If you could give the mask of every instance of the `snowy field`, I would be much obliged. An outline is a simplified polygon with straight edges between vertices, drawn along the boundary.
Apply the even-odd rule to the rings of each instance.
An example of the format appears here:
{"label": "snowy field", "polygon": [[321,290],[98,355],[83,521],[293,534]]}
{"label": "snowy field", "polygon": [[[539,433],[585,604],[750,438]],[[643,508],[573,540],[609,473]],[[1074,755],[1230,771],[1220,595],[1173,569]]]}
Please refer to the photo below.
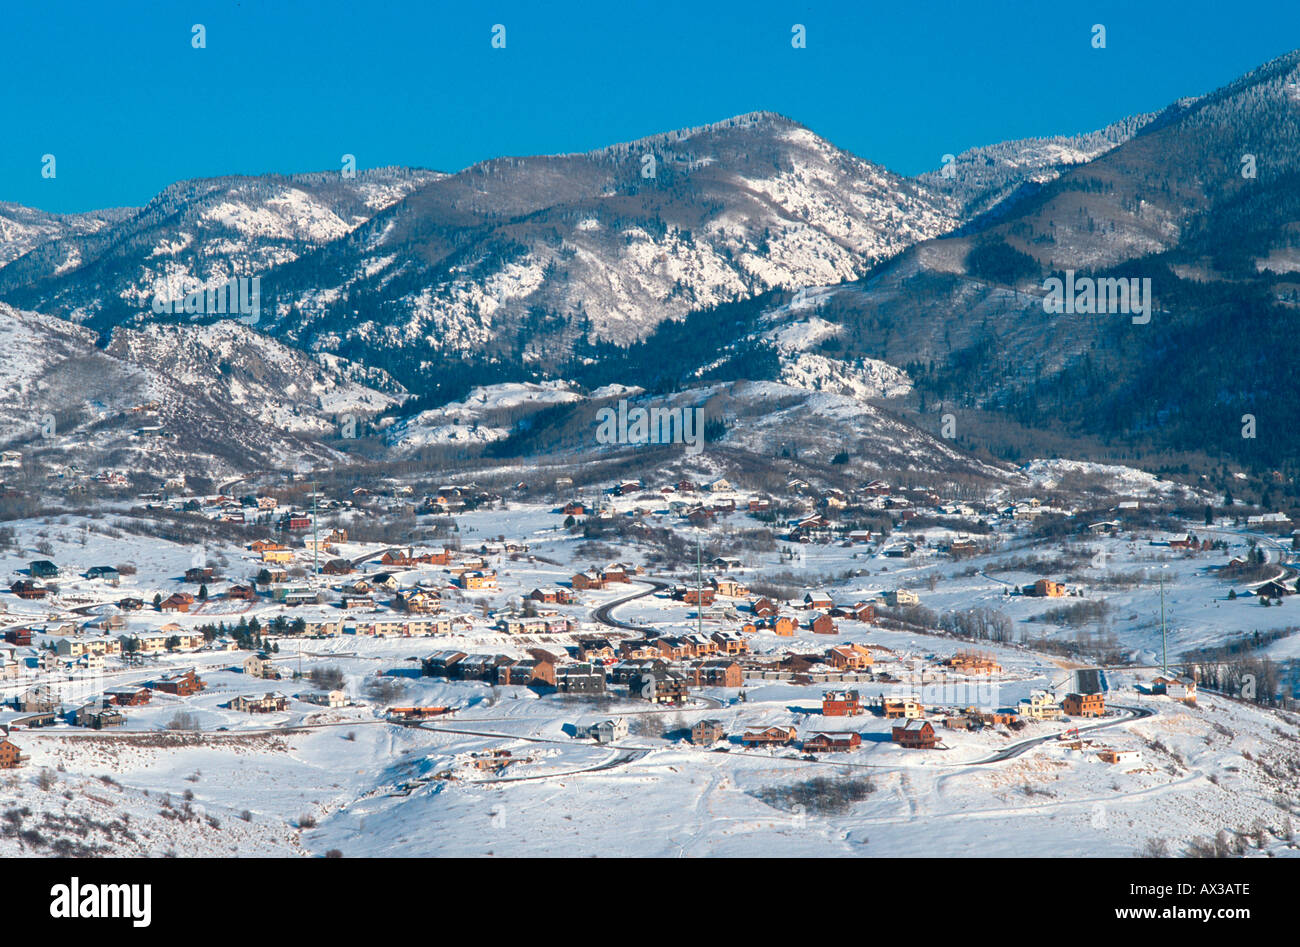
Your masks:
{"label": "snowy field", "polygon": [[[275,638],[281,680],[258,680],[243,672],[247,651],[199,650],[46,677],[69,701],[190,667],[207,686],[187,699],[155,692],[147,705],[126,708],[127,726],[102,732],[61,725],[13,734],[30,761],[0,778],[0,812],[13,829],[0,836],[0,853],[54,852],[55,839],[72,837],[94,854],[595,855],[1135,855],[1162,846],[1173,855],[1223,829],[1259,838],[1268,854],[1291,854],[1291,790],[1300,767],[1295,719],[1204,692],[1195,707],[1149,693],[1160,651],[1160,578],[1171,654],[1228,642],[1258,630],[1287,629],[1294,604],[1266,610],[1245,594],[1234,601],[1211,568],[1247,551],[1250,535],[1229,526],[1194,531],[1229,544],[1191,557],[1169,550],[1166,534],[1033,542],[1020,527],[1005,527],[988,553],[956,563],[933,548],[956,534],[933,528],[911,558],[893,559],[874,546],[799,545],[742,554],[741,582],[800,576],[841,604],[872,599],[891,589],[912,588],[934,613],[989,607],[1012,619],[1011,640],[977,643],[1002,669],[975,679],[942,668],[940,661],[973,644],[952,637],[840,619],[836,635],[757,633],[748,640],[756,656],[820,655],[831,645],[863,644],[889,679],[851,684],[864,698],[918,694],[928,706],[1009,707],[1039,689],[1061,687],[1075,663],[1025,645],[1037,638],[1073,638],[1080,629],[1032,619],[1065,605],[1104,599],[1107,615],[1085,630],[1113,635],[1137,668],[1109,671],[1111,716],[959,731],[936,727],[943,749],[909,751],[890,742],[893,722],[874,715],[823,718],[821,695],[834,685],[750,678],[742,690],[701,687],[685,706],[657,710],[616,690],[600,702],[517,687],[419,677],[419,659],[439,649],[526,657],[531,647],[562,655],[582,635],[626,636],[596,620],[596,608],[647,591],[613,610],[617,620],[680,634],[695,630],[695,610],[643,581],[578,594],[574,604],[552,608],[576,622],[573,634],[505,635],[489,617],[537,586],[556,586],[587,566],[644,561],[643,548],[604,539],[595,562],[552,505],[510,503],[510,509],[457,514],[460,544],[467,553],[502,536],[529,544],[527,557],[488,556],[500,589],[461,593],[442,566],[394,570],[398,582],[440,588],[448,611],[467,619],[455,634],[429,638]],[[58,639],[62,626],[112,614],[115,600],[196,589],[179,581],[185,570],[202,561],[223,575],[190,613],[127,612],[122,634],[170,624],[187,629],[218,621],[339,618],[336,605],[285,606],[225,600],[220,593],[262,568],[241,546],[194,547],[112,529],[112,516],[89,522],[70,517],[15,523],[14,545],[0,556],[0,568],[19,578],[35,558],[50,558],[61,566],[57,601],[22,601],[6,592],[1,623],[36,627],[35,648]],[[746,729],[781,725],[799,733],[854,731],[861,745],[813,757],[794,747],[746,748],[739,739]],[[1050,600],[1010,592],[1043,576],[1007,565],[1068,555],[1075,595]],[[347,706],[327,707],[307,702],[313,670],[341,674]],[[270,692],[289,697],[285,711],[250,715],[227,706],[232,698]],[[414,726],[387,721],[385,706],[444,706],[451,712]],[[630,734],[606,746],[585,737],[586,726],[617,715],[629,720]],[[692,746],[684,731],[703,718],[720,721],[728,737],[712,747]],[[92,565],[135,565],[116,587],[79,576]],[[388,546],[340,543],[337,554],[358,561]],[[35,680],[27,670],[0,686],[14,697]],[[738,513],[722,518],[722,528],[753,529],[754,521]],[[1263,537],[1254,537],[1277,563],[1290,553]],[[1269,646],[1276,658],[1295,655],[1293,637]],[[182,711],[197,732],[168,730]],[[736,620],[709,618],[705,632],[736,626]],[[692,570],[644,578],[691,582]],[[747,600],[718,599],[744,617]],[[674,524],[666,512],[646,518],[650,526]],[[1076,725],[1084,730],[1073,740],[1055,738]],[[358,622],[386,612],[350,612]]]}

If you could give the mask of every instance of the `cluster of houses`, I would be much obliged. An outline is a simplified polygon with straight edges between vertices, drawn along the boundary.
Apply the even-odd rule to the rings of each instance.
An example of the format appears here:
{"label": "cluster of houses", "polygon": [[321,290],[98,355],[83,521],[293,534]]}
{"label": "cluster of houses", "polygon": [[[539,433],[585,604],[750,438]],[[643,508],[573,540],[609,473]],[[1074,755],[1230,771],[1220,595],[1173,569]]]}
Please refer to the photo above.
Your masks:
{"label": "cluster of houses", "polygon": [[194,668],[176,671],[139,683],[107,687],[92,699],[70,707],[65,704],[58,689],[50,685],[33,685],[13,698],[10,706],[25,715],[14,720],[14,724],[29,727],[47,726],[62,721],[75,726],[99,729],[120,726],[126,722],[124,708],[140,707],[149,704],[155,692],[181,697],[192,696],[207,686]]}

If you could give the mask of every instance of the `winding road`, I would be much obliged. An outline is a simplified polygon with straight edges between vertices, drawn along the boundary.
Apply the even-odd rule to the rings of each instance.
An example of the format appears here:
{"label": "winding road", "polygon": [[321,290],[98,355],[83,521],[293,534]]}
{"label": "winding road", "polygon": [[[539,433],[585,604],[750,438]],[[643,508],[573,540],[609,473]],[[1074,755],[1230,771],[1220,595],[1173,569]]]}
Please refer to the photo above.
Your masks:
{"label": "winding road", "polygon": [[650,595],[670,587],[670,583],[662,580],[645,578],[641,580],[651,585],[651,588],[640,591],[602,605],[592,611],[591,616],[592,620],[610,627],[623,630],[642,632],[653,632],[654,629],[630,624],[619,620],[612,617],[612,610],[634,600]]}
{"label": "winding road", "polygon": [[[987,758],[970,762],[961,765],[984,765],[1000,762],[1020,756],[1032,747],[1058,739],[1060,733],[1051,733],[1017,742],[1000,750]],[[1095,731],[1154,716],[1156,712],[1150,709],[1123,705],[1112,705],[1113,709],[1124,711],[1124,715],[1105,719],[1096,723],[1078,726],[1077,731],[1080,735],[1086,732]]]}

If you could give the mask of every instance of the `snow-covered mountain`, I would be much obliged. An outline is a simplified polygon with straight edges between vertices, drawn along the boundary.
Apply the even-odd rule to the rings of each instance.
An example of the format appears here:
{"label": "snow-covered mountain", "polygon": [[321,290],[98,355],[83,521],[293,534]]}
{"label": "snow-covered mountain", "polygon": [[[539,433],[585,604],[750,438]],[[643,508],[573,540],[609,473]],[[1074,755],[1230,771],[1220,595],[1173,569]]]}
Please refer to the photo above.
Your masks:
{"label": "snow-covered mountain", "polygon": [[353,179],[324,173],[289,176],[229,177],[180,182],[168,188],[142,208],[100,220],[104,215],[81,215],[41,241],[31,237],[4,251],[0,273],[0,293],[15,305],[103,328],[154,321],[153,300],[178,301],[197,287],[214,287],[233,277],[259,277],[313,249],[340,238],[416,188],[442,176],[435,172],[405,169],[360,170]]}
{"label": "snow-covered mountain", "polygon": [[[951,200],[836,148],[800,125],[771,113],[755,113],[704,127],[672,132],[586,154],[496,159],[426,185],[401,204],[377,215],[354,235],[284,273],[289,286],[274,286],[287,334],[315,347],[333,348],[351,341],[364,346],[409,347],[448,353],[492,349],[528,362],[547,359],[555,344],[578,333],[623,342],[641,338],[662,320],[778,286],[795,287],[855,278],[872,264],[921,239],[947,231],[957,224]],[[325,270],[333,281],[303,278]]]}
{"label": "snow-covered mountain", "polygon": [[227,474],[262,468],[292,466],[302,460],[338,461],[343,455],[320,441],[339,438],[341,419],[351,415],[358,423],[405,398],[405,392],[382,372],[357,366],[332,356],[313,356],[285,346],[240,324],[227,322],[203,326],[151,326],[143,330],[117,329],[106,349],[98,348],[95,332],[65,321],[0,305],[0,426],[8,433],[3,446],[22,450],[27,459],[50,471],[65,465],[124,468],[163,476],[176,473]]}
{"label": "snow-covered mountain", "polygon": [[851,279],[915,242],[949,231],[960,223],[955,199],[840,150],[801,125],[772,113],[753,113],[703,127],[680,130],[583,154],[494,159],[452,175],[410,171],[365,172],[350,182],[330,174],[185,181],[166,190],[131,218],[94,235],[48,241],[0,270],[0,295],[20,306],[103,328],[155,320],[149,304],[159,293],[173,299],[187,277],[213,288],[233,276],[261,276],[262,327],[303,348],[335,352],[400,368],[403,357],[421,366],[471,353],[475,359],[502,358],[528,365],[553,362],[577,336],[625,342],[640,338],[664,320],[776,287],[796,287]]}
{"label": "snow-covered mountain", "polygon": [[12,203],[0,202],[0,267],[46,243],[62,239],[93,234],[119,223],[135,212],[132,208],[109,209],[87,213],[62,215],[50,213]]}
{"label": "snow-covered mountain", "polygon": [[1069,167],[1089,162],[1129,140],[1157,117],[1157,113],[1146,113],[1125,118],[1093,132],[1070,136],[1062,135],[1022,139],[971,148],[953,156],[941,168],[920,175],[918,179],[930,187],[949,194],[959,201],[965,216],[972,218],[989,211],[1012,198],[1031,192],[1039,185],[1054,180]]}

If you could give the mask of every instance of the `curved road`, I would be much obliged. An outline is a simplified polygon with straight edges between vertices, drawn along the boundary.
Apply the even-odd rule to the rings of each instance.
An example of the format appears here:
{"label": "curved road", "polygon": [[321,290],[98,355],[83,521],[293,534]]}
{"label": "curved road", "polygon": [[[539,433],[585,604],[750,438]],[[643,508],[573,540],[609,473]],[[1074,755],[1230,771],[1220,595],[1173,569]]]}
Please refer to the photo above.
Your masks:
{"label": "curved road", "polygon": [[670,587],[670,583],[661,580],[645,578],[641,580],[651,585],[651,588],[632,594],[605,604],[593,610],[591,614],[592,620],[613,628],[641,632],[653,632],[654,629],[630,624],[613,618],[611,614],[613,609],[636,599],[641,598]]}
{"label": "curved road", "polygon": [[[1058,740],[1059,732],[1024,740],[1006,747],[987,758],[962,765],[984,765],[1003,761],[1020,756],[1031,748],[1049,741]],[[1111,705],[1115,709],[1125,711],[1125,715],[1096,723],[1077,727],[1077,731],[1081,735],[1085,732],[1103,729],[1153,716],[1157,712],[1147,708],[1119,705]]]}

